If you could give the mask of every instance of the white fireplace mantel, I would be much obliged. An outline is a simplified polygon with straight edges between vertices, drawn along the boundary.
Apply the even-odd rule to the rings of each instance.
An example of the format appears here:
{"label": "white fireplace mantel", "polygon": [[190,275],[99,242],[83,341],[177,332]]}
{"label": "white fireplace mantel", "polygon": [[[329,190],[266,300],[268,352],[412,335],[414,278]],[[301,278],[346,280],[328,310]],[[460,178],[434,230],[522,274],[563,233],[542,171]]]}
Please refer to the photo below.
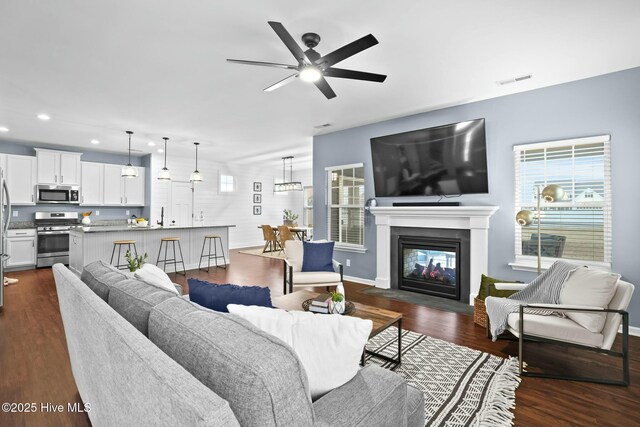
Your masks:
{"label": "white fireplace mantel", "polygon": [[469,300],[471,305],[479,289],[481,274],[487,274],[488,266],[488,239],[489,219],[499,208],[495,206],[413,206],[409,207],[371,207],[370,211],[375,217],[377,240],[377,272],[375,281],[376,287],[385,288],[390,288],[391,240],[391,227],[406,227],[452,229],[461,229],[470,230],[470,276],[471,280]]}

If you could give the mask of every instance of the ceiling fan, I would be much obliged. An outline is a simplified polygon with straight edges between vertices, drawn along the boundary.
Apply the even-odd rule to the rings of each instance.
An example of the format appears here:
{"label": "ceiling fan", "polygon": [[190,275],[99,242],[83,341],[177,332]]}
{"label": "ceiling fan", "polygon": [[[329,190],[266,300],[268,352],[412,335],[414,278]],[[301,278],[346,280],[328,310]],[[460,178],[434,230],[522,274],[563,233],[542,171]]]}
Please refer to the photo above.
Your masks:
{"label": "ceiling fan", "polygon": [[227,59],[228,62],[250,65],[264,66],[295,70],[295,73],[264,89],[264,91],[272,91],[287,84],[299,77],[304,81],[313,82],[328,99],[334,98],[336,95],[324,77],[333,77],[377,82],[381,83],[386,79],[386,75],[336,68],[333,65],[377,44],[377,39],[370,34],[346,45],[326,55],[322,56],[314,49],[320,41],[320,35],[313,33],[304,33],[301,40],[308,49],[304,52],[281,23],[270,21],[268,23],[287,47],[297,61],[298,65],[290,65],[277,63],[231,59]]}

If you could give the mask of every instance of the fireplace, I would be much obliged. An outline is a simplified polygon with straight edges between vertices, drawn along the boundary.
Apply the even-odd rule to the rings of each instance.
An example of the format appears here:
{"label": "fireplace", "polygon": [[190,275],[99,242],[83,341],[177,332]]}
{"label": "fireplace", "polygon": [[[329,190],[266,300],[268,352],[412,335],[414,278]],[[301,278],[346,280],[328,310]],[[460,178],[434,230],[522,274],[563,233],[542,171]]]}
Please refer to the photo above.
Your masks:
{"label": "fireplace", "polygon": [[391,227],[390,234],[391,288],[432,295],[468,303],[470,283],[470,234],[468,230],[463,230],[435,228],[399,227]]}
{"label": "fireplace", "polygon": [[398,285],[399,289],[434,295],[459,300],[460,296],[460,273],[458,265],[461,259],[460,248],[460,239],[440,239],[400,236],[398,253],[399,259]]}

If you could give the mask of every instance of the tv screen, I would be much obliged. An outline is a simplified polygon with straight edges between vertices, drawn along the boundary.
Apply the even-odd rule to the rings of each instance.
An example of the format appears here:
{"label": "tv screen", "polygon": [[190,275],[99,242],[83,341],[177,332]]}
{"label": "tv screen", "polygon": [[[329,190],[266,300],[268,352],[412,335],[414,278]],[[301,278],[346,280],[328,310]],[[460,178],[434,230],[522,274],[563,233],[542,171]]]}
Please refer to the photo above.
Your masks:
{"label": "tv screen", "polygon": [[379,137],[371,138],[372,162],[376,197],[415,196],[448,196],[479,193],[488,193],[488,185],[485,128],[484,119],[474,120]]}

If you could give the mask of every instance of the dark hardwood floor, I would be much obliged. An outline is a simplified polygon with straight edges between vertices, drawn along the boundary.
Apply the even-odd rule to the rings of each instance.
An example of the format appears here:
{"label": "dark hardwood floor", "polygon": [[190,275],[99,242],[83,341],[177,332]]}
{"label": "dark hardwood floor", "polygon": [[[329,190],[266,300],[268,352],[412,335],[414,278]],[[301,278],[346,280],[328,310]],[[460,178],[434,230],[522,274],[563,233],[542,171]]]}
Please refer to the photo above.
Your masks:
{"label": "dark hardwood floor", "polygon": [[[9,275],[20,279],[19,284],[5,287],[5,307],[0,313],[0,404],[5,402],[37,404],[37,413],[0,413],[0,426],[85,426],[90,424],[85,413],[70,413],[66,410],[68,403],[81,402],[71,371],[53,278],[50,268],[13,273]],[[631,387],[622,387],[524,377],[516,394],[515,425],[523,426],[640,426],[640,337],[630,337],[631,363]],[[365,285],[346,283],[346,292],[349,299],[363,303],[402,312],[404,316],[403,326],[407,329],[501,356],[517,355],[516,343],[508,341],[492,342],[485,337],[485,330],[474,324],[472,317],[438,310],[357,292]],[[232,263],[228,269],[212,269],[210,273],[195,270],[187,272],[187,277],[195,277],[214,282],[269,286],[274,297],[282,294],[282,261],[244,254],[231,250]],[[534,365],[545,363],[544,369],[594,375],[618,374],[620,366],[617,359],[570,349],[530,344],[525,347],[525,360]],[[65,409],[62,413],[43,412],[40,405],[45,403],[62,404]],[[186,286],[186,277],[170,275],[176,282]]]}

